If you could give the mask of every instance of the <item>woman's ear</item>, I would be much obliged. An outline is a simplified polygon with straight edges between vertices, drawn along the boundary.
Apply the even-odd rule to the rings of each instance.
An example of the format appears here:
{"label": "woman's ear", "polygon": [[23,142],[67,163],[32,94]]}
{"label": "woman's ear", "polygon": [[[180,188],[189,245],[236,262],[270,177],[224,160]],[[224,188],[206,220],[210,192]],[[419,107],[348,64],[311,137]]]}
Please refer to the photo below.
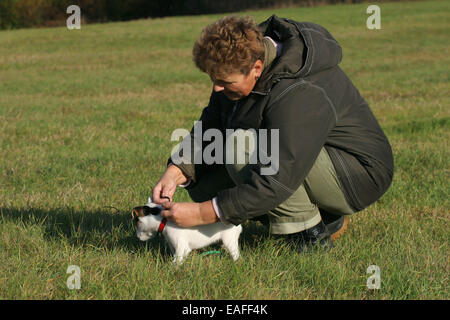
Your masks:
{"label": "woman's ear", "polygon": [[253,72],[256,79],[259,79],[262,73],[263,69],[263,63],[262,61],[258,59],[255,63],[253,67]]}

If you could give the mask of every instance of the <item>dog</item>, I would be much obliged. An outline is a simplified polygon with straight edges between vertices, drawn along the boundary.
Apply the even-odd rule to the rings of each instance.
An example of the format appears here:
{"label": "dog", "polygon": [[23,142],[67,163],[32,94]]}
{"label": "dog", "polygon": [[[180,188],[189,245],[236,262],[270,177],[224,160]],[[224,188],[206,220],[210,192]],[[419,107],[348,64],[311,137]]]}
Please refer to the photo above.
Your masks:
{"label": "dog", "polygon": [[239,251],[238,240],[242,230],[242,226],[230,224],[226,225],[221,222],[211,224],[185,228],[178,227],[175,223],[166,220],[162,215],[163,207],[152,202],[150,197],[148,205],[134,207],[131,213],[137,236],[141,241],[146,241],[154,237],[159,233],[163,235],[168,243],[174,257],[173,262],[181,264],[184,258],[186,258],[192,250],[202,248],[217,242],[222,241],[223,246],[229,253],[234,261],[238,260],[240,255]]}

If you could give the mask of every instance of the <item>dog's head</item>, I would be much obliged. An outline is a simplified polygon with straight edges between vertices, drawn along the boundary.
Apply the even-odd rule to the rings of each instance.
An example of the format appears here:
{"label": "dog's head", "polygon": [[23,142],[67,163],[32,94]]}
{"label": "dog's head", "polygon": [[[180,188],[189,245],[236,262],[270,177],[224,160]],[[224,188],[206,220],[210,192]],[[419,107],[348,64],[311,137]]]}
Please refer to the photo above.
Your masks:
{"label": "dog's head", "polygon": [[132,221],[135,227],[137,236],[140,240],[145,241],[150,239],[154,237],[157,233],[158,229],[161,219],[156,218],[161,214],[163,209],[160,205],[150,203],[143,206],[138,206],[134,208],[131,213],[132,217]]}

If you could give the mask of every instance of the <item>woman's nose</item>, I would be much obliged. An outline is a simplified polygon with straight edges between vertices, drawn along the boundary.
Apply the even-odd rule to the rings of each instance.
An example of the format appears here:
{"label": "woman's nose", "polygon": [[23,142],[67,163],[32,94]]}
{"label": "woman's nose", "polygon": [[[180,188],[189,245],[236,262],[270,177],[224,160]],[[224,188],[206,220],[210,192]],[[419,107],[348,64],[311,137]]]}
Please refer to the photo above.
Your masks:
{"label": "woman's nose", "polygon": [[214,85],[213,89],[215,92],[219,92],[224,90],[224,87],[223,86],[215,85]]}

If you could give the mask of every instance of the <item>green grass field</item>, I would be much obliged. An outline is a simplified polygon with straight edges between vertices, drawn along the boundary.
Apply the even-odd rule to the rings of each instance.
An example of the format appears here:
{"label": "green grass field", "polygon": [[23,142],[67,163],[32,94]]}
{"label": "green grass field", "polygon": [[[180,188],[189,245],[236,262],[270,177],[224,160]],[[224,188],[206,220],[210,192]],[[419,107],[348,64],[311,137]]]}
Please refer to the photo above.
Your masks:
{"label": "green grass field", "polygon": [[[370,104],[393,147],[396,168],[394,182],[389,190],[377,203],[351,217],[348,230],[331,251],[297,254],[268,237],[268,231],[259,223],[246,223],[240,244],[242,259],[235,264],[227,254],[203,256],[203,252],[221,247],[211,247],[192,254],[180,268],[172,264],[168,249],[160,238],[148,243],[139,242],[130,224],[130,208],[144,203],[163,171],[174,142],[169,141],[172,131],[177,128],[190,129],[208,101],[211,85],[208,77],[195,68],[191,58],[191,49],[202,28],[220,15],[168,18],[117,23],[82,25],[82,29],[70,31],[65,28],[0,31],[0,298],[5,299],[449,299],[449,139],[450,2],[443,1],[381,4],[381,30],[367,30],[367,4],[293,8],[245,12],[260,22],[273,14],[301,21],[311,21],[325,26],[342,45],[344,54],[341,65]],[[78,265],[81,270],[81,290],[69,290],[66,285],[68,265]],[[366,285],[369,265],[377,265],[381,272],[381,289],[371,291]],[[174,201],[189,201],[187,191],[179,190]]]}

